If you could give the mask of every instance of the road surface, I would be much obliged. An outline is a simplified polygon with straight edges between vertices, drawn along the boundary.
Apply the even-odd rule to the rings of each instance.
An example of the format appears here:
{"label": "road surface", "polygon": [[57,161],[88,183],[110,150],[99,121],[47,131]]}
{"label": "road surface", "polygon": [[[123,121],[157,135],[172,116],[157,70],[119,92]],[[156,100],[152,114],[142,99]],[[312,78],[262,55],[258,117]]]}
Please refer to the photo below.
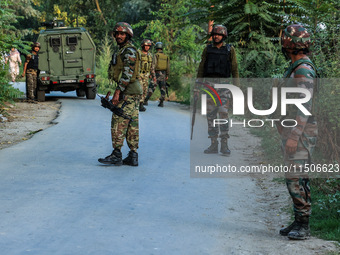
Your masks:
{"label": "road surface", "polygon": [[[0,242],[1,254],[11,255],[22,254],[66,255],[147,254],[287,254],[288,249],[293,254],[302,254],[299,249],[285,238],[278,236],[276,226],[271,230],[268,220],[268,212],[272,213],[267,200],[263,200],[265,192],[256,185],[256,180],[251,178],[190,178],[190,118],[188,109],[178,104],[166,102],[164,108],[157,107],[157,102],[150,102],[146,112],[140,113],[140,132],[139,167],[124,166],[118,167],[101,165],[96,159],[109,155],[112,150],[110,139],[110,125],[111,115],[109,111],[101,107],[99,99],[91,100],[76,98],[75,93],[54,93],[62,103],[60,114],[56,120],[58,124],[36,134],[32,139],[0,151]],[[236,131],[241,139],[235,139],[231,149],[237,161],[246,161],[250,151],[238,147],[246,146],[251,137],[245,130]],[[122,150],[124,157],[129,152],[126,144]],[[310,247],[319,252],[319,247],[310,242]],[[232,156],[228,158],[219,156],[219,160],[232,160]],[[209,145],[206,137],[202,146]],[[203,120],[198,117],[198,123]]]}

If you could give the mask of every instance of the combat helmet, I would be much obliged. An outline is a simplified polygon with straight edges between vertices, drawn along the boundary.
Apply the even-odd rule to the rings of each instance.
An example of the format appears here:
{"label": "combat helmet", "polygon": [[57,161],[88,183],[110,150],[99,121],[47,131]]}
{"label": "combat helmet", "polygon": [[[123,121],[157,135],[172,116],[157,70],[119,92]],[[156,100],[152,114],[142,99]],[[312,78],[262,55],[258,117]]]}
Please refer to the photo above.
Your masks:
{"label": "combat helmet", "polygon": [[34,42],[33,44],[32,42],[31,48],[33,51],[35,47],[39,47],[40,50],[41,46],[39,42]]}
{"label": "combat helmet", "polygon": [[227,36],[227,28],[225,26],[221,25],[215,25],[213,28],[213,29],[211,33],[211,35],[218,34],[223,35],[224,38],[228,37]]}
{"label": "combat helmet", "polygon": [[131,39],[133,36],[133,32],[132,28],[129,23],[123,22],[117,22],[113,30],[113,34],[114,36],[116,32],[122,32],[127,33],[130,37]]}
{"label": "combat helmet", "polygon": [[310,34],[308,32],[306,28],[305,28],[301,25],[298,24],[288,25],[287,27],[283,32],[281,38],[281,44],[283,49],[291,49],[295,50],[306,49],[307,49],[307,51],[311,44]]}
{"label": "combat helmet", "polygon": [[158,42],[155,44],[155,48],[158,49],[163,49],[163,45],[162,42]]}
{"label": "combat helmet", "polygon": [[142,48],[144,46],[152,46],[152,44],[151,40],[147,39],[143,39],[143,41],[141,43]]}

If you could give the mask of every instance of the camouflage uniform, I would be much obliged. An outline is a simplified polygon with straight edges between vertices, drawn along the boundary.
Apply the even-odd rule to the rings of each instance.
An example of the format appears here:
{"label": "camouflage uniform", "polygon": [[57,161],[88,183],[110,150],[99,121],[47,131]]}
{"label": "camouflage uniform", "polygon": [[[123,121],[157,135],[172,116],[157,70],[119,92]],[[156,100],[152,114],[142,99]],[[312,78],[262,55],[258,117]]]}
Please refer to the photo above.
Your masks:
{"label": "camouflage uniform", "polygon": [[[282,149],[284,156],[285,165],[295,165],[297,169],[303,170],[304,164],[311,164],[311,154],[312,154],[316,143],[316,139],[318,134],[316,121],[313,116],[305,116],[300,110],[296,111],[287,108],[289,116],[284,117],[290,119],[295,119],[297,122],[297,126],[292,128],[284,127],[281,134],[282,144]],[[308,175],[303,173],[297,172],[299,173],[286,173],[286,181],[289,192],[293,200],[295,214],[302,216],[309,216],[311,212],[311,205],[309,181]],[[315,83],[313,78],[316,78],[316,74],[313,68],[307,64],[302,64],[294,70],[290,77],[295,79],[290,85],[294,85],[300,88],[308,89],[311,93],[313,95]],[[287,139],[292,139],[298,142],[298,146],[295,154],[291,155],[288,155],[285,150]],[[303,105],[310,112],[312,112],[312,99]],[[297,63],[295,62],[291,67]]]}
{"label": "camouflage uniform", "polygon": [[150,82],[150,76],[151,78],[155,76],[154,72],[153,63],[153,58],[151,53],[149,52],[146,54],[141,51],[140,50],[141,60],[141,66],[140,77],[140,81],[142,85],[143,90],[143,94],[141,97],[141,102],[144,102],[149,90],[148,90]]}
{"label": "camouflage uniform", "polygon": [[32,52],[33,53],[26,56],[26,60],[24,70],[26,73],[26,95],[27,99],[31,100],[35,100],[37,95],[36,96],[37,86],[37,80],[39,72],[38,68],[38,64],[39,58],[38,54],[35,54]]}
{"label": "camouflage uniform", "polygon": [[[201,81],[204,77],[204,81],[212,84],[233,83],[239,86],[239,77],[236,54],[234,47],[223,42],[221,47],[217,48],[215,44],[208,45],[204,50],[202,54],[202,59],[199,66],[197,76],[198,80]],[[227,145],[227,140],[229,137],[229,125],[218,125],[214,127],[213,123],[214,119],[220,118],[221,119],[229,119],[229,115],[228,113],[231,102],[231,95],[229,90],[223,89],[216,89],[222,101],[222,106],[216,106],[212,98],[208,97],[207,100],[207,112],[208,136],[211,140],[212,144],[204,153],[217,153],[218,137],[221,138],[221,141],[223,148],[221,148],[222,154],[229,154],[230,152]],[[214,65],[208,73],[208,71],[211,60],[207,59],[213,50],[215,55],[221,55],[220,60],[221,66]],[[226,39],[227,33],[226,28],[220,25],[216,25],[211,33],[222,34]],[[215,148],[211,152],[211,148]],[[223,153],[223,152],[227,151],[227,153]]]}
{"label": "camouflage uniform", "polygon": [[[120,49],[116,58],[121,58],[124,65],[118,85],[117,89],[121,90],[119,106],[121,106],[125,103],[123,110],[134,119],[131,121],[127,120],[114,114],[112,116],[111,132],[113,148],[120,150],[123,145],[124,139],[125,137],[130,150],[137,151],[139,139],[139,103],[142,92],[141,86],[138,80],[138,75],[133,82],[131,82],[135,72],[139,71],[140,58],[137,49],[129,41],[125,46]],[[130,90],[132,84],[136,88]]]}
{"label": "camouflage uniform", "polygon": [[[292,109],[288,106],[287,112],[289,116],[285,116],[285,119],[294,119],[298,122],[296,127],[283,127],[281,135],[282,145],[282,149],[284,156],[285,166],[295,165],[297,169],[301,169],[303,171],[304,164],[310,164],[313,151],[316,144],[317,134],[317,122],[313,116],[310,117],[305,115],[299,110]],[[286,173],[286,181],[288,189],[293,201],[295,214],[301,216],[309,216],[311,212],[311,203],[309,181],[308,175],[301,172],[291,173]],[[301,64],[292,72],[289,78],[295,78],[291,81],[287,80],[288,86],[293,86],[308,89],[313,96],[316,74],[313,68],[307,64]],[[285,146],[288,138],[299,142],[296,153],[292,155],[286,153]],[[303,105],[310,112],[312,112],[313,104],[313,99]],[[299,62],[310,59],[307,57],[296,62],[290,66],[290,69],[295,66]]]}
{"label": "camouflage uniform", "polygon": [[[311,213],[311,197],[308,173],[304,173],[304,164],[311,164],[311,156],[315,147],[318,131],[315,117],[306,115],[294,105],[287,106],[287,116],[283,116],[282,119],[294,119],[298,124],[294,127],[281,127],[281,133],[282,149],[285,165],[290,167],[291,171],[286,174],[286,182],[288,190],[293,202],[293,206],[295,217],[295,221],[288,227],[280,230],[281,235],[287,236],[291,239],[306,239],[309,235],[309,217]],[[307,30],[300,25],[291,25],[286,28],[281,39],[283,51],[287,58],[292,58],[287,54],[287,49],[293,50],[289,54],[296,55],[303,51],[302,57],[292,63],[284,74],[285,82],[282,86],[289,87],[295,87],[307,89],[312,95],[311,99],[302,105],[311,113],[314,114],[314,97],[317,90],[317,85],[316,80],[317,76],[316,69],[314,65],[305,54],[308,52],[310,40]],[[297,143],[297,148],[295,154],[288,154],[286,151],[286,146],[288,139],[293,140]],[[302,98],[306,95],[298,95]]]}
{"label": "camouflage uniform", "polygon": [[112,115],[111,126],[111,132],[112,142],[113,148],[120,150],[123,145],[125,137],[129,148],[133,151],[137,151],[139,143],[139,117],[138,119],[139,111],[138,112],[140,96],[138,95],[125,95],[124,100],[121,100],[117,106],[121,108],[123,104],[127,104],[123,108],[125,114],[126,114],[132,118],[132,121],[125,119],[114,114]]}
{"label": "camouflage uniform", "polygon": [[[215,106],[213,99],[211,97],[207,97],[207,107],[208,137],[211,138],[229,138],[228,132],[229,130],[229,125],[219,125],[215,127],[213,125],[213,120],[216,119],[218,114],[220,119],[229,119],[228,114],[231,102],[231,95],[229,90],[223,89],[216,89],[222,101],[222,106]],[[239,76],[235,50],[233,46],[230,46],[230,51],[231,73],[232,77],[237,79],[212,78],[206,78],[205,81],[216,84],[220,83],[221,84],[236,83],[234,84],[239,85],[237,78],[239,78]],[[197,78],[204,78],[204,70],[206,61],[207,49],[206,47],[202,54],[202,59],[199,66],[198,71]],[[227,45],[224,41],[223,47],[227,47]],[[211,46],[216,48],[214,45]]]}
{"label": "camouflage uniform", "polygon": [[[139,143],[139,109],[140,95],[142,95],[142,88],[139,81],[140,63],[140,55],[136,47],[132,44],[130,40],[133,36],[133,31],[130,25],[124,22],[118,22],[115,26],[113,32],[118,45],[119,45],[119,51],[113,55],[111,63],[109,67],[108,76],[118,84],[113,97],[112,102],[122,109],[125,113],[130,116],[133,120],[128,120],[113,114],[111,124],[111,129],[112,145],[114,149],[110,155],[104,158],[97,159],[101,163],[119,166],[123,164],[134,166],[138,166],[138,155],[137,151]],[[127,157],[123,161],[121,151],[125,138],[130,151]]]}
{"label": "camouflage uniform", "polygon": [[[162,48],[158,48],[159,49],[157,53],[155,55],[153,59],[153,71],[152,71],[154,74],[156,79],[156,83],[150,83],[147,96],[146,101],[151,97],[155,90],[157,85],[159,86],[160,92],[161,93],[160,102],[159,106],[163,106],[163,101],[165,100],[166,94],[166,89],[167,91],[166,84],[167,78],[169,77],[170,73],[170,61],[169,57],[164,54],[162,50]],[[158,58],[162,57],[166,58],[166,66],[164,67],[159,67],[158,63],[160,62]],[[157,50],[157,44],[162,44],[159,42],[157,43],[156,44],[156,48]]]}

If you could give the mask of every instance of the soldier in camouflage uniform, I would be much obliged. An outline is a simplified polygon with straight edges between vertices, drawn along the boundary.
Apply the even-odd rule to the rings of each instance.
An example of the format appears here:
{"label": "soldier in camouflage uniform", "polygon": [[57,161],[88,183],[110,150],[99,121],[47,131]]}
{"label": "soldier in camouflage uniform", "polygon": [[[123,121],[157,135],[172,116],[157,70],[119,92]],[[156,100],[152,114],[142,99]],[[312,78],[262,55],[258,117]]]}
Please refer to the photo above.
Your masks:
{"label": "soldier in camouflage uniform", "polygon": [[[311,164],[311,156],[315,146],[317,137],[317,123],[315,117],[306,115],[294,105],[290,105],[287,109],[287,116],[284,116],[285,119],[294,119],[298,124],[294,127],[284,127],[277,125],[278,131],[281,135],[283,156],[284,156],[285,165],[294,167],[297,171],[292,171],[286,174],[286,184],[294,205],[295,220],[291,225],[280,230],[280,234],[291,239],[301,240],[309,237],[309,219],[311,212],[311,200],[309,180],[308,174],[304,173],[304,164]],[[316,68],[306,55],[309,51],[310,42],[310,36],[306,29],[300,25],[290,25],[284,31],[281,38],[282,50],[287,59],[291,61],[291,64],[284,75],[285,83],[281,86],[302,88],[310,90],[312,97],[308,102],[302,105],[313,115],[314,110],[313,99],[317,90],[316,80],[317,76]],[[304,97],[303,93],[300,98]]]}
{"label": "soldier in camouflage uniform", "polygon": [[25,77],[25,73],[26,75],[26,96],[29,101],[31,101],[36,100],[37,92],[36,93],[37,87],[37,79],[39,72],[38,68],[39,58],[38,54],[40,49],[41,48],[40,43],[36,42],[32,44],[32,52],[26,56],[26,60],[24,66],[22,77]]}
{"label": "soldier in camouflage uniform", "polygon": [[[152,45],[152,41],[148,39],[144,39],[141,44],[142,50],[139,51],[141,56],[141,64],[140,77],[140,81],[142,85],[143,90],[143,94],[141,98],[139,109],[139,111],[145,111],[146,109],[143,104],[148,92],[149,83],[150,77],[153,81],[153,85],[154,83],[155,85],[156,81],[153,65],[153,58],[151,52],[149,51]],[[146,103],[147,105],[147,101],[146,99]]]}
{"label": "soldier in camouflage uniform", "polygon": [[157,52],[154,57],[153,62],[154,71],[156,79],[156,83],[154,85],[150,84],[149,88],[149,92],[145,100],[145,104],[146,106],[148,100],[152,95],[156,88],[157,83],[158,85],[161,93],[160,102],[158,105],[160,107],[164,107],[164,103],[167,88],[166,87],[166,82],[168,79],[170,72],[170,61],[169,57],[164,54],[163,51],[163,45],[161,42],[157,42],[155,46]]}
{"label": "soldier in camouflage uniform", "polygon": [[[119,46],[119,50],[117,54],[114,54],[116,57],[109,69],[109,76],[118,84],[112,99],[112,103],[123,109],[125,113],[131,117],[132,121],[125,119],[114,114],[112,116],[111,129],[113,152],[107,157],[98,159],[98,161],[104,164],[110,164],[118,166],[124,164],[134,166],[138,166],[138,155],[137,151],[139,142],[139,109],[140,97],[142,94],[142,88],[139,80],[140,56],[136,47],[132,44],[130,40],[133,36],[133,31],[130,25],[124,22],[118,22],[115,26],[113,32],[116,41]],[[123,161],[121,149],[122,148],[125,137],[130,150],[128,155]]]}
{"label": "soldier in camouflage uniform", "polygon": [[[199,66],[197,77],[199,82],[210,83],[208,82],[219,83],[231,83],[234,81],[235,85],[239,85],[239,76],[235,48],[223,41],[227,38],[227,30],[225,26],[221,25],[215,25],[211,33],[213,39],[213,43],[208,45],[204,50],[202,54],[202,59]],[[214,119],[217,119],[218,114],[220,119],[228,119],[228,114],[231,97],[230,91],[226,89],[216,89],[222,101],[222,106],[215,106],[213,99],[208,96],[207,103],[207,111],[208,135],[211,140],[211,145],[203,152],[209,154],[218,153],[218,137],[221,137],[221,147],[220,152],[224,155],[230,155],[230,151],[228,147],[229,129],[229,125],[222,125],[214,127],[213,124]],[[232,80],[228,79],[232,76]]]}

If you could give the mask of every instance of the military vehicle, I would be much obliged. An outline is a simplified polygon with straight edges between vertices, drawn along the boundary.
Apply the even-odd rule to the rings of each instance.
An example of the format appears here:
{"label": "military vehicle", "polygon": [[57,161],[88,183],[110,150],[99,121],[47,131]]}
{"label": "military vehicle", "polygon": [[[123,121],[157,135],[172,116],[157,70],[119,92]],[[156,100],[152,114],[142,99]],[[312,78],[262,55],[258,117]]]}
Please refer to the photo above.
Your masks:
{"label": "military vehicle", "polygon": [[52,91],[59,91],[66,92],[76,90],[77,97],[82,97],[86,96],[87,99],[94,99],[96,96],[95,69],[95,61],[96,47],[89,34],[85,29],[80,27],[74,28],[68,28],[63,26],[63,22],[58,21],[54,21],[50,23],[44,23],[41,25],[46,26],[46,30],[42,30],[39,35],[37,41],[41,44],[41,48],[39,52],[39,69],[40,71],[37,88],[37,97],[38,101],[45,101],[45,93],[49,93]]}

